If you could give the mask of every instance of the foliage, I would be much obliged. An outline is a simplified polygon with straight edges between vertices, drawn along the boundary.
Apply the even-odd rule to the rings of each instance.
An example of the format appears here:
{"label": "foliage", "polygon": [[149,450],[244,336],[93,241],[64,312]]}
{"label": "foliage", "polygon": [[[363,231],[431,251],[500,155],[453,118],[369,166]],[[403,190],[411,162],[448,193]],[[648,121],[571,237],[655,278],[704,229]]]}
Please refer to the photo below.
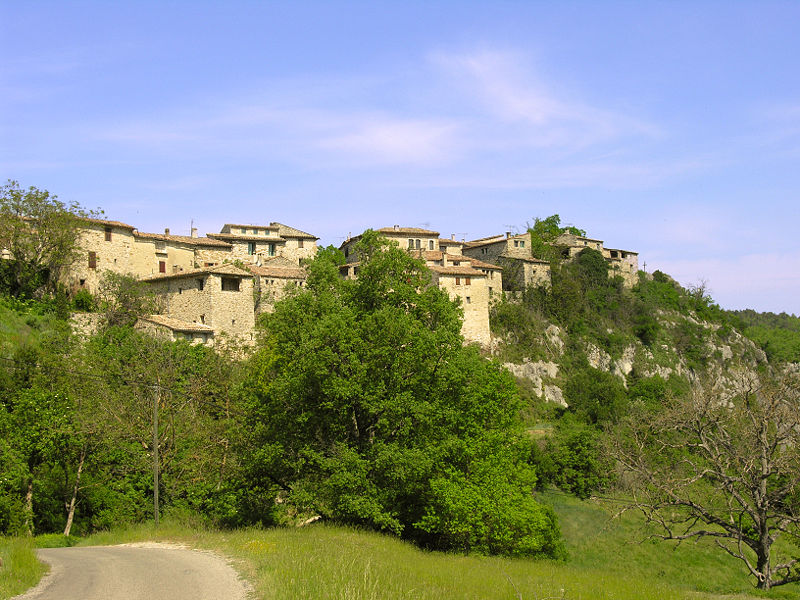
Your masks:
{"label": "foliage", "polygon": [[133,276],[120,274],[106,269],[103,273],[100,285],[99,295],[100,304],[106,326],[110,327],[125,326],[132,326],[140,316],[157,313],[161,307],[160,299],[153,292],[149,285]]}
{"label": "foliage", "polygon": [[572,226],[561,227],[560,215],[555,214],[543,219],[535,218],[533,224],[529,224],[528,228],[531,238],[531,253],[533,257],[554,262],[560,258],[560,250],[555,244],[558,237],[564,233],[568,233],[579,236],[586,236],[585,231]]}
{"label": "foliage", "polygon": [[750,309],[738,311],[731,311],[727,313],[735,323],[737,328],[754,341],[764,350],[770,361],[800,362],[800,317],[784,313],[777,314],[770,312],[758,313]]}
{"label": "foliage", "polygon": [[614,455],[639,481],[636,505],[649,520],[660,527],[659,537],[674,540],[711,538],[728,554],[742,561],[760,589],[765,589],[800,581],[800,556],[776,552],[775,540],[785,535],[796,544],[800,538],[800,382],[796,377],[786,376],[761,384],[744,380],[737,395],[722,395],[709,386],[697,390],[658,413],[634,414],[615,438]]}
{"label": "foliage", "polygon": [[72,296],[72,306],[76,311],[87,312],[94,312],[97,308],[97,302],[94,296],[86,289],[80,289]]}
{"label": "foliage", "polygon": [[553,433],[545,439],[541,449],[534,452],[534,459],[542,482],[553,485],[582,499],[588,499],[592,493],[604,487],[609,481],[609,467],[601,452],[601,434],[597,429],[568,414],[556,422]]}
{"label": "foliage", "polygon": [[[520,450],[519,398],[509,374],[479,356],[475,348],[464,347],[460,332],[460,309],[432,281],[423,263],[368,230],[356,249],[360,260],[358,280],[342,280],[338,273],[339,253],[329,248],[308,264],[308,286],[296,290],[265,317],[265,338],[251,367],[251,376],[245,387],[252,425],[241,454],[247,458],[247,479],[264,489],[282,489],[287,505],[302,513],[310,511],[327,519],[361,525],[401,535],[429,547],[514,554],[554,554],[557,550],[557,528],[545,509],[529,500],[535,475],[524,463],[525,453]],[[479,522],[493,505],[492,530]],[[490,490],[489,481],[503,491],[503,502]]]}
{"label": "foliage", "polygon": [[589,424],[599,424],[616,421],[623,416],[628,404],[626,391],[620,378],[608,372],[593,368],[586,363],[575,368],[569,375],[564,390],[565,398],[570,408],[580,419]]}
{"label": "foliage", "polygon": [[47,191],[31,187],[23,190],[16,181],[9,180],[0,190],[0,248],[8,253],[7,259],[0,260],[0,292],[14,296],[30,297],[44,293],[55,293],[62,274],[73,263],[77,256],[80,217],[87,217],[91,214],[75,203],[65,204]]}

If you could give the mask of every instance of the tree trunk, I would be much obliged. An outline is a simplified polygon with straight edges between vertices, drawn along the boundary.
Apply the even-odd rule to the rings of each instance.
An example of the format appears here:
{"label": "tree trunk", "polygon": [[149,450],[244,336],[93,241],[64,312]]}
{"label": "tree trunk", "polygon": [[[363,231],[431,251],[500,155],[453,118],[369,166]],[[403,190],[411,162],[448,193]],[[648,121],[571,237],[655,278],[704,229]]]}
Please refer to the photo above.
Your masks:
{"label": "tree trunk", "polygon": [[759,540],[759,546],[757,550],[757,570],[759,574],[758,589],[770,590],[772,586],[770,555],[771,543],[767,536],[762,533]]}
{"label": "tree trunk", "polygon": [[25,520],[24,525],[28,536],[33,536],[33,478],[31,477],[28,482],[28,484],[25,499]]}
{"label": "tree trunk", "polygon": [[64,532],[64,536],[69,536],[73,522],[80,480],[86,456],[86,448],[82,448],[79,462],[76,474],[76,477],[70,501],[67,507],[67,520]]}

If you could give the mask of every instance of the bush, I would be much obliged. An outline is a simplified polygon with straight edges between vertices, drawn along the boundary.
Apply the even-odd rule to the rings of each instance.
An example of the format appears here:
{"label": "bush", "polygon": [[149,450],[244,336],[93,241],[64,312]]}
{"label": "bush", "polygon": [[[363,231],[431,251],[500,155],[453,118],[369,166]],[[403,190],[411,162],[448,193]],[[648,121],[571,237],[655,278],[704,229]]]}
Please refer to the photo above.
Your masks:
{"label": "bush", "polygon": [[92,312],[96,310],[96,301],[93,295],[87,289],[81,289],[72,297],[72,305],[75,310],[85,312]]}

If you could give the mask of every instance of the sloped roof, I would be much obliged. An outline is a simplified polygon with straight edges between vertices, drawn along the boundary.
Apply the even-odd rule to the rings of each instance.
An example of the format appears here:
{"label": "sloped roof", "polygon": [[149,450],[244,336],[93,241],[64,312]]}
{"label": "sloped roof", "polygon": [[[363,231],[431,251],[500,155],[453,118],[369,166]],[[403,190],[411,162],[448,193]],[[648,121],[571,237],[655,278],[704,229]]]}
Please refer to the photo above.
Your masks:
{"label": "sloped roof", "polygon": [[180,332],[203,333],[209,333],[213,334],[214,329],[208,325],[190,322],[164,315],[149,315],[140,317],[140,320],[148,321],[168,328],[174,331]]}
{"label": "sloped roof", "polygon": [[277,236],[264,236],[249,234],[218,233],[217,233],[207,233],[206,236],[210,238],[225,240],[241,240],[250,241],[275,242],[285,242],[284,238]]}
{"label": "sloped roof", "polygon": [[408,227],[384,227],[377,230],[380,233],[390,233],[403,234],[418,235],[435,236],[438,238],[440,234],[439,232],[420,228]]}
{"label": "sloped roof", "polygon": [[229,275],[243,277],[252,277],[251,273],[241,269],[232,264],[224,264],[216,266],[169,274],[160,274],[147,278],[143,278],[142,281],[150,282],[154,282],[172,279],[189,278],[194,278],[203,275],[213,274],[220,275]]}
{"label": "sloped roof", "polygon": [[289,279],[305,279],[306,275],[306,270],[298,267],[290,267],[267,265],[259,266],[253,265],[248,267],[251,273],[259,276],[280,278]]}
{"label": "sloped roof", "polygon": [[144,238],[168,242],[175,242],[194,245],[209,246],[230,249],[231,245],[220,240],[211,239],[207,237],[195,237],[178,235],[140,232],[141,231],[134,231],[134,236]]}
{"label": "sloped roof", "polygon": [[456,267],[452,266],[444,267],[435,265],[427,267],[432,271],[438,274],[447,275],[461,275],[471,277],[485,277],[486,274],[478,270],[471,267],[461,266]]}
{"label": "sloped roof", "polygon": [[113,226],[133,230],[135,229],[135,227],[125,223],[117,221],[109,220],[87,217],[78,217],[79,220],[91,223],[96,224],[107,226]]}
{"label": "sloped roof", "polygon": [[311,234],[295,228],[283,224],[278,222],[272,222],[270,227],[277,227],[280,236],[284,237],[301,238],[317,240],[319,238]]}

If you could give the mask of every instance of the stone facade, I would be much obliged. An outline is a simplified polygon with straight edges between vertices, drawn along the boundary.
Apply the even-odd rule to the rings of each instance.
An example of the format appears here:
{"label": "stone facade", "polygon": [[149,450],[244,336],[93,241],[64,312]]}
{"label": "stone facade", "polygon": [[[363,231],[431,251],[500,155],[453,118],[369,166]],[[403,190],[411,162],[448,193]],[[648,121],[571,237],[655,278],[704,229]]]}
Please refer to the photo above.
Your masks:
{"label": "stone facade", "polygon": [[[502,268],[461,254],[463,244],[454,240],[440,239],[439,232],[423,229],[394,226],[376,230],[392,243],[425,261],[432,273],[432,282],[440,288],[447,291],[451,298],[459,298],[464,312],[462,334],[467,341],[488,345],[490,341],[489,310],[492,295],[502,290]],[[346,258],[347,263],[340,268],[345,277],[358,277],[358,257],[353,248],[361,236],[355,236],[346,240],[340,247]]]}
{"label": "stone facade", "polygon": [[590,248],[599,251],[603,256],[609,265],[611,275],[617,275],[621,277],[625,286],[631,287],[638,282],[638,253],[627,250],[605,248],[603,241],[567,233],[563,233],[556,241],[556,245],[562,247],[562,252],[565,258],[573,258],[586,248]]}
{"label": "stone facade", "polygon": [[96,294],[104,270],[109,270],[120,273],[133,273],[135,268],[133,259],[135,246],[134,227],[121,222],[87,218],[80,220],[82,224],[78,239],[78,245],[81,249],[81,255],[70,267],[65,276],[67,286],[72,289],[85,288]]}
{"label": "stone facade", "polygon": [[161,275],[144,279],[148,282],[156,293],[165,298],[165,315],[184,322],[205,325],[211,328],[217,337],[222,333],[241,340],[252,341],[255,324],[255,312],[252,274],[229,264],[217,267],[213,267],[166,275]]}
{"label": "stone facade", "polygon": [[505,236],[499,235],[467,242],[464,246],[463,253],[467,256],[503,267],[504,291],[517,291],[530,286],[550,285],[550,264],[546,261],[538,259],[532,257],[530,249],[530,234],[528,233],[513,236],[509,232]]}
{"label": "stone facade", "polygon": [[298,267],[304,259],[312,258],[316,253],[318,238],[306,232],[273,221],[269,226],[257,225],[247,225],[225,224],[219,234],[207,234],[209,238],[225,242],[231,246],[231,255],[236,259],[253,264],[260,265],[272,258],[281,257],[291,261]]}
{"label": "stone facade", "polygon": [[[124,223],[99,219],[83,219],[79,242],[83,255],[69,270],[66,283],[72,287],[98,292],[102,272],[106,270],[141,278],[165,299],[163,314],[143,318],[139,328],[172,339],[187,339],[195,343],[213,343],[223,334],[247,341],[252,341],[256,315],[273,310],[274,304],[285,296],[290,286],[304,286],[306,275],[302,262],[316,255],[318,238],[304,231],[276,222],[265,225],[224,224],[220,233],[199,237],[195,228],[189,236],[142,232]],[[391,242],[421,258],[431,270],[433,283],[461,301],[464,313],[463,334],[468,341],[490,344],[489,310],[493,297],[505,290],[517,290],[527,286],[550,285],[550,263],[531,257],[530,233],[497,235],[466,242],[441,237],[438,231],[396,225],[376,230]],[[634,285],[638,276],[638,254],[632,251],[604,248],[603,241],[564,233],[556,242],[566,258],[571,258],[587,247],[600,251],[615,274],[621,275],[626,285]],[[347,277],[357,277],[359,266],[353,248],[361,236],[349,238],[340,246],[347,259],[340,272]]]}

